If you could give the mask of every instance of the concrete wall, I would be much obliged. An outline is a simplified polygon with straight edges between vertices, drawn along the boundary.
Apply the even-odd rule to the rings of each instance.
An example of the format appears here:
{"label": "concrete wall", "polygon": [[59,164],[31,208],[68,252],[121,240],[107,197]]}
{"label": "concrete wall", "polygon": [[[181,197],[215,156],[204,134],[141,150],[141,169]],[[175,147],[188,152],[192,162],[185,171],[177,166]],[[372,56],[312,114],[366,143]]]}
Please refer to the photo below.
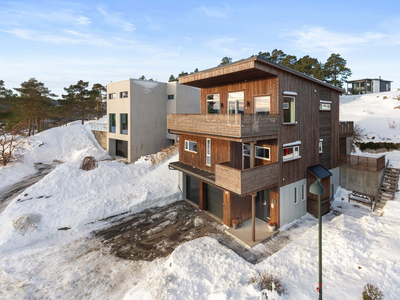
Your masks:
{"label": "concrete wall", "polygon": [[108,145],[107,138],[107,132],[99,131],[92,130],[92,132],[94,136],[100,145],[103,149],[107,150]]}
{"label": "concrete wall", "polygon": [[[336,168],[328,170],[332,173],[332,176],[330,178],[330,195],[331,199],[333,198],[336,192],[338,187],[340,184],[340,167],[338,167]],[[333,190],[332,188],[333,186]]]}
{"label": "concrete wall", "polygon": [[[280,227],[295,220],[295,219],[299,218],[304,215],[307,211],[307,190],[306,192],[307,184],[307,179],[302,179],[302,180],[286,185],[280,188]],[[298,199],[298,203],[295,205],[295,187],[297,187]],[[304,185],[304,201],[302,198],[302,185]]]}
{"label": "concrete wall", "polygon": [[359,192],[373,196],[376,196],[383,173],[383,169],[378,172],[367,171],[363,170],[355,169],[345,166],[340,166],[339,175],[340,180],[339,182],[340,186],[346,189]]}

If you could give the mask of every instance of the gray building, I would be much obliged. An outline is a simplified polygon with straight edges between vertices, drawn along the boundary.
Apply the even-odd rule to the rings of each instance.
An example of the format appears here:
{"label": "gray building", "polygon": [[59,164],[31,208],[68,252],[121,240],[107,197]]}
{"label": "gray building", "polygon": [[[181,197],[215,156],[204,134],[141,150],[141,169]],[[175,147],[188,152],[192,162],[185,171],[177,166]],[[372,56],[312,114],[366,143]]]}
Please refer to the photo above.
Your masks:
{"label": "gray building", "polygon": [[371,79],[369,78],[357,80],[347,81],[347,92],[351,94],[361,94],[376,93],[390,91],[391,89],[391,82],[393,81],[384,80],[379,77],[379,79]]}
{"label": "gray building", "polygon": [[167,128],[167,114],[182,113],[200,113],[200,89],[192,87],[181,85],[177,82],[171,82],[165,83],[161,82],[131,79],[120,81],[107,84],[107,127],[108,151],[111,156],[117,156],[126,158],[130,162],[134,161],[144,155],[155,153],[175,142],[178,137],[174,134],[169,134]]}

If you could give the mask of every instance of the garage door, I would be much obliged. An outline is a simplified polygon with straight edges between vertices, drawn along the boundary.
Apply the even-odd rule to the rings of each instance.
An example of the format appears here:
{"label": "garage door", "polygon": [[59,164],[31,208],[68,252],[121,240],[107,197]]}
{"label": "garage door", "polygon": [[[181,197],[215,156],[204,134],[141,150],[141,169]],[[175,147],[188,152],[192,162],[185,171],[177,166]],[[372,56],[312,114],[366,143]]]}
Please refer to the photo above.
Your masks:
{"label": "garage door", "polygon": [[186,176],[187,180],[187,199],[196,204],[199,205],[199,180],[195,178],[188,176]]}
{"label": "garage door", "polygon": [[206,209],[213,214],[218,217],[222,219],[223,217],[223,190],[222,190],[210,185],[207,185],[206,204]]}

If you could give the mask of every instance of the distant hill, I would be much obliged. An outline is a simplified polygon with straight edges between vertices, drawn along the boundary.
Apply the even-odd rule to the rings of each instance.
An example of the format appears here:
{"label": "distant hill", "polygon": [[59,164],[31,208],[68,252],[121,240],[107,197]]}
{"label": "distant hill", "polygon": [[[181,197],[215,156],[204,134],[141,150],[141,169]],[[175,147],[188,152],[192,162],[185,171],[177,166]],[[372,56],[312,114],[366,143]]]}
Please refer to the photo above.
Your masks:
{"label": "distant hill", "polygon": [[[366,137],[364,142],[387,142],[400,143],[400,100],[394,99],[400,96],[400,91],[393,91],[389,92],[376,93],[360,95],[349,95],[340,97],[340,121],[354,121],[355,124],[358,124],[365,129]],[[394,107],[399,107],[398,110]]]}

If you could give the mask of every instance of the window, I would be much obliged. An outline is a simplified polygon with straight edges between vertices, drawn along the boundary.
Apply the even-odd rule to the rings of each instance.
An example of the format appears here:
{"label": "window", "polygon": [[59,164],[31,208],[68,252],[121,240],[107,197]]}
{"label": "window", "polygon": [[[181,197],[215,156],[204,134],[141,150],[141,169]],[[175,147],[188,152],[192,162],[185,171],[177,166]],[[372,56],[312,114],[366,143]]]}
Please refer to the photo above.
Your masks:
{"label": "window", "polygon": [[361,82],[360,85],[360,89],[365,89],[365,82]]}
{"label": "window", "polygon": [[326,111],[330,111],[331,109],[331,104],[329,103],[320,103],[319,109],[322,110]]}
{"label": "window", "polygon": [[306,195],[305,190],[306,192],[305,184],[302,184],[302,190],[301,197],[302,201],[305,201],[306,199]]}
{"label": "window", "polygon": [[298,203],[298,187],[295,187],[294,190],[294,204],[297,205]]}
{"label": "window", "polygon": [[197,142],[185,140],[185,150],[191,152],[197,153]]}
{"label": "window", "polygon": [[251,151],[251,144],[247,143],[243,143],[243,155],[246,156],[250,157]]}
{"label": "window", "polygon": [[270,160],[270,148],[266,147],[259,146],[255,146],[255,158],[266,160]]}
{"label": "window", "polygon": [[116,99],[116,93],[109,93],[109,98],[107,99]]}
{"label": "window", "polygon": [[300,158],[299,150],[299,146],[294,146],[292,147],[287,147],[283,148],[283,160],[289,160],[293,159]]}
{"label": "window", "polygon": [[322,146],[323,141],[321,138],[319,141],[319,153],[323,153],[323,144]]}
{"label": "window", "polygon": [[120,114],[121,130],[120,134],[128,134],[128,114]]}
{"label": "window", "polygon": [[206,140],[206,165],[211,166],[211,141],[208,137]]}
{"label": "window", "polygon": [[254,98],[255,106],[255,110],[254,108],[255,115],[269,115],[270,113],[270,96],[265,96],[261,97],[256,97]]}
{"label": "window", "polygon": [[283,123],[290,124],[296,123],[295,122],[295,99],[294,97],[290,97],[284,96],[283,99]]}
{"label": "window", "polygon": [[220,95],[218,94],[209,94],[211,95],[207,95],[206,100],[207,98],[207,114],[219,114],[220,110]]}
{"label": "window", "polygon": [[244,112],[244,92],[242,91],[240,92],[234,92],[228,93],[228,113],[231,114],[243,114]]}
{"label": "window", "polygon": [[120,98],[128,98],[128,91],[123,91],[125,92],[120,92]]}
{"label": "window", "polygon": [[167,99],[170,100],[174,99],[174,95],[172,94],[173,95],[169,95],[168,94]]}
{"label": "window", "polygon": [[347,83],[347,88],[350,89],[352,88],[352,83]]}
{"label": "window", "polygon": [[109,114],[109,132],[111,133],[115,133],[116,131],[116,119],[115,114]]}

